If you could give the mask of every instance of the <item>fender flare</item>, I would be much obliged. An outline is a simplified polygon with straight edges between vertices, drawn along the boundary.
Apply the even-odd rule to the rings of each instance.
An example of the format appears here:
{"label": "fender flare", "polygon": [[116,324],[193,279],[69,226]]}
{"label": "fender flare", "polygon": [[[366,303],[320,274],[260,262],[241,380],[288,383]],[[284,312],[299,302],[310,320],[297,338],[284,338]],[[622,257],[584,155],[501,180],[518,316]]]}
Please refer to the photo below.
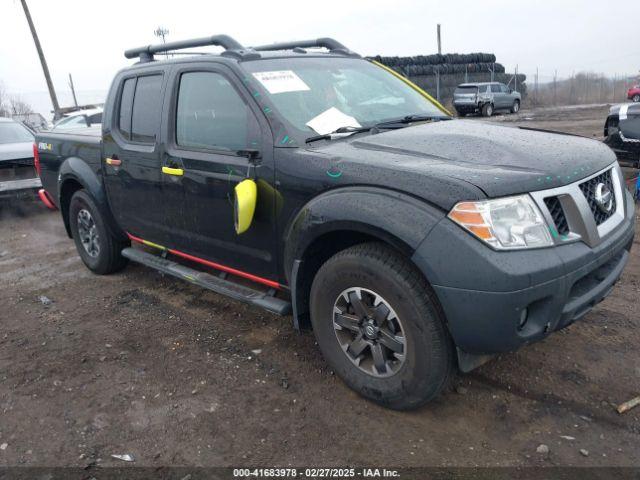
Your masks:
{"label": "fender flare", "polygon": [[312,199],[301,208],[285,230],[283,260],[284,272],[290,287],[294,311],[294,323],[296,327],[307,323],[308,303],[306,292],[311,279],[299,275],[308,249],[314,242],[326,234],[342,231],[366,234],[386,242],[404,253],[409,257],[437,223],[446,215],[443,210],[415,197],[395,190],[376,187],[353,186],[330,190]]}
{"label": "fender flare", "polygon": [[94,171],[91,166],[79,157],[68,157],[61,165],[59,171],[58,194],[58,201],[67,233],[71,238],[68,213],[62,202],[63,185],[70,180],[79,183],[89,194],[92,197],[106,222],[106,226],[114,236],[122,240],[126,240],[128,238],[125,233],[118,225],[110,209],[103,181],[98,172]]}

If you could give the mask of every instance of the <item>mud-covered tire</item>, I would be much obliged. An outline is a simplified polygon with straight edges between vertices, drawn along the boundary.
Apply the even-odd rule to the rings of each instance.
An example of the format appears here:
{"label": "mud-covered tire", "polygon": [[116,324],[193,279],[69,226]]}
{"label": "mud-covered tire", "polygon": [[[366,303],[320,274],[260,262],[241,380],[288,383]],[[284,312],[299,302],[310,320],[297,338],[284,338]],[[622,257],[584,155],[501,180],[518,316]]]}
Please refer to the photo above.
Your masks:
{"label": "mud-covered tire", "polygon": [[487,103],[482,106],[481,113],[483,117],[490,117],[492,116],[494,112],[494,108],[492,104],[491,103]]}
{"label": "mud-covered tire", "polygon": [[[436,397],[448,383],[454,367],[453,344],[445,326],[444,315],[434,292],[414,265],[396,251],[381,243],[365,243],[349,248],[334,255],[321,267],[313,281],[310,298],[311,320],[316,338],[326,361],[349,387],[368,399],[389,408],[403,410],[418,408]],[[394,374],[381,377],[365,371],[361,367],[363,360],[356,364],[340,341],[334,322],[336,305],[343,293],[354,287],[374,292],[386,301],[402,324],[402,336],[404,343],[404,359]],[[345,332],[358,337],[361,333],[349,331]],[[373,354],[373,345],[368,350]],[[343,329],[339,328],[340,336]]]}
{"label": "mud-covered tire", "polygon": [[[89,269],[97,274],[109,274],[120,270],[126,266],[128,260],[121,255],[122,248],[128,246],[128,242],[117,239],[107,227],[102,214],[92,198],[85,190],[78,190],[71,198],[69,206],[69,226],[78,252],[82,260]],[[88,237],[92,238],[83,243]],[[87,231],[93,232],[87,235]]]}
{"label": "mud-covered tire", "polygon": [[515,100],[510,110],[511,112],[511,113],[515,114],[519,112],[520,108],[520,102],[519,100]]}

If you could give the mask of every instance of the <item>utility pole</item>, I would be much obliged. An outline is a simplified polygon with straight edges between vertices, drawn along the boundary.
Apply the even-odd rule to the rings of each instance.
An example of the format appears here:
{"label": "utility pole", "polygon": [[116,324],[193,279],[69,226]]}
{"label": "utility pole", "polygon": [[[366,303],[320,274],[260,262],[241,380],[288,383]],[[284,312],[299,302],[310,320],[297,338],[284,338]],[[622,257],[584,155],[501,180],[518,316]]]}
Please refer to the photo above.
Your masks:
{"label": "utility pole", "polygon": [[78,104],[75,91],[73,82],[72,77],[70,72],[69,74],[69,84],[72,94],[75,107],[78,108]]}
{"label": "utility pole", "polygon": [[554,106],[558,105],[557,104],[557,68],[554,73],[553,87],[554,93]]}
{"label": "utility pole", "polygon": [[21,2],[36,48],[44,74],[52,104],[54,112],[54,121],[61,117],[60,109],[55,91],[53,86],[48,68],[42,48],[38,37],[27,5],[25,0],[21,0]]}
{"label": "utility pole", "polygon": [[442,53],[441,42],[441,24],[437,24],[437,36],[438,50],[438,54],[440,54]]}

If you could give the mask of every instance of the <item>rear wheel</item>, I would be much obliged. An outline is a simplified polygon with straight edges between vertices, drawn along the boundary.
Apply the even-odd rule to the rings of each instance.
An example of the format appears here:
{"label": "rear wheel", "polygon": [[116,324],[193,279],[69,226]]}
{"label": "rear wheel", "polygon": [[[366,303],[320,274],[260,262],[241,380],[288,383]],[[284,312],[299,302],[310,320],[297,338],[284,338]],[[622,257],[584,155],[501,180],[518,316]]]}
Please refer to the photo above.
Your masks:
{"label": "rear wheel", "polygon": [[127,263],[127,259],[121,255],[121,250],[129,244],[116,238],[107,227],[104,218],[91,196],[84,190],[79,190],[72,196],[69,207],[69,223],[72,235],[78,252],[85,265],[95,273],[100,274],[112,273],[122,269]]}
{"label": "rear wheel", "polygon": [[493,105],[489,103],[488,103],[484,105],[483,106],[481,112],[483,117],[490,117],[493,115],[494,109]]}
{"label": "rear wheel", "polygon": [[513,113],[515,114],[519,112],[520,108],[520,102],[519,100],[515,100],[511,108],[511,113]]}
{"label": "rear wheel", "polygon": [[368,243],[355,246],[336,254],[321,267],[313,282],[311,292],[311,318],[316,338],[326,360],[347,385],[363,396],[384,406],[401,410],[417,408],[437,396],[446,384],[451,374],[453,365],[453,349],[438,302],[428,284],[411,263],[398,253],[382,244]]}
{"label": "rear wheel", "polygon": [[640,102],[640,94],[635,94],[632,98],[633,102]]}

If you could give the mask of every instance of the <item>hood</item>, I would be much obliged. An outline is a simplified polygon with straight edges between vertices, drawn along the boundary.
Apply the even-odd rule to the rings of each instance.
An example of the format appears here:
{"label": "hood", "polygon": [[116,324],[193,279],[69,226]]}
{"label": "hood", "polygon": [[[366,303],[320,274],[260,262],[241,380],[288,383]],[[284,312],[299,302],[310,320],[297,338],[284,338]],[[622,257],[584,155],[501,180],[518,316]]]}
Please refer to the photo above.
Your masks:
{"label": "hood", "polygon": [[349,145],[349,157],[375,163],[382,156],[394,169],[409,170],[416,174],[470,183],[482,190],[488,197],[497,197],[557,187],[574,182],[608,166],[615,161],[615,154],[601,142],[577,136],[501,126],[478,121],[462,120],[451,120],[425,124],[363,137],[340,143]]}
{"label": "hood", "polygon": [[4,161],[22,159],[28,158],[33,159],[33,142],[26,142],[24,143],[16,143],[0,144],[0,161]]}
{"label": "hood", "polygon": [[619,115],[622,109],[628,115],[640,115],[640,103],[626,103],[624,104],[619,104],[611,106],[609,111],[609,115]]}

